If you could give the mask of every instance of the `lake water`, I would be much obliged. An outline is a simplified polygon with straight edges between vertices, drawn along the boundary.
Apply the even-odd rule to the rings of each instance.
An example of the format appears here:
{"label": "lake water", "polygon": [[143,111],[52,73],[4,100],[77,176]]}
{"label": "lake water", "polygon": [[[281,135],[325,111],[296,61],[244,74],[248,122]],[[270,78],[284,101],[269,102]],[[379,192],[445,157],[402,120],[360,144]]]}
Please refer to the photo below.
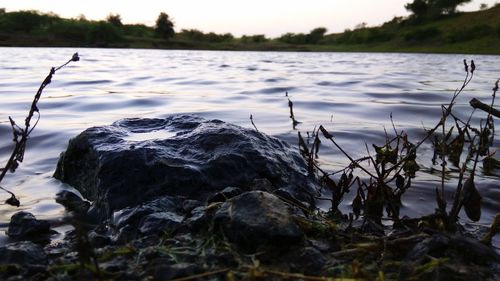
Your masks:
{"label": "lake water", "polygon": [[[7,240],[3,233],[12,214],[20,210],[32,211],[38,218],[59,221],[64,215],[64,209],[53,200],[55,195],[60,189],[70,188],[52,177],[60,153],[65,150],[68,140],[90,126],[106,125],[124,117],[163,117],[176,113],[191,113],[208,118],[214,118],[251,128],[250,114],[259,130],[287,141],[296,147],[298,130],[305,135],[321,124],[333,133],[337,141],[355,158],[366,155],[365,144],[384,144],[384,127],[392,131],[389,117],[391,111],[397,128],[406,130],[416,141],[424,135],[423,126],[430,128],[438,122],[440,115],[440,105],[449,102],[454,90],[461,85],[464,76],[463,59],[474,59],[477,66],[475,77],[457,102],[456,110],[466,118],[470,111],[468,101],[473,97],[489,102],[494,82],[500,77],[500,56],[411,54],[258,52],[231,52],[111,49],[17,48],[0,48],[0,158],[2,167],[12,148],[12,135],[8,119],[9,115],[19,123],[23,123],[36,91],[52,66],[57,66],[68,60],[74,52],[79,52],[82,61],[71,64],[56,74],[39,102],[41,118],[29,141],[24,161],[15,174],[7,174],[1,186],[11,189],[21,200],[21,208],[14,208],[4,204],[0,205],[0,220],[1,244]],[[435,209],[434,189],[440,185],[439,173],[435,173],[431,164],[432,146],[425,145],[419,150],[421,171],[417,174],[418,179],[404,197],[402,213],[414,216],[429,214]],[[500,193],[499,176],[484,176],[480,170],[475,182],[483,198],[483,215],[478,225],[487,225],[500,209]],[[319,159],[325,169],[334,170],[345,166],[349,162],[324,140]],[[296,119],[301,122],[294,131],[290,118],[286,91],[293,102]],[[453,177],[446,196],[450,202],[454,181]],[[8,199],[8,194],[0,193],[0,200]],[[344,200],[343,209],[348,210],[349,200]],[[63,233],[68,226],[63,225],[56,229]],[[462,213],[463,222],[469,222]]]}

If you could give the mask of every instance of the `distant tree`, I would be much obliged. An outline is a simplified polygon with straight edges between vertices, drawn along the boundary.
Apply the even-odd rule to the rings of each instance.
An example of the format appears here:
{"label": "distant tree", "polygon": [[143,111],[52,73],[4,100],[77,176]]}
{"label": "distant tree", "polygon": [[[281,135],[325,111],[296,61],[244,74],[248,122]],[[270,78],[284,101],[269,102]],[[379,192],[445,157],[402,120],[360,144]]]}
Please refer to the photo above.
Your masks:
{"label": "distant tree", "polygon": [[86,37],[87,43],[98,46],[107,46],[108,44],[123,41],[123,37],[117,27],[105,21],[101,21],[91,27],[88,32]]}
{"label": "distant tree", "polygon": [[106,19],[107,22],[113,24],[115,26],[119,27],[123,26],[121,18],[122,17],[118,14],[112,14],[112,13],[108,15]]}
{"label": "distant tree", "polygon": [[461,5],[472,1],[470,0],[414,0],[414,1],[405,5],[405,8],[413,14],[413,17],[419,20],[428,19],[432,19],[437,18],[443,15],[450,15],[456,13],[456,8]]}
{"label": "distant tree", "polygon": [[484,10],[488,9],[488,4],[484,3],[481,3],[479,8],[480,10]]}
{"label": "distant tree", "polygon": [[362,22],[362,23],[357,24],[354,29],[363,29],[367,27],[367,23],[366,22]]}
{"label": "distant tree", "polygon": [[320,27],[313,29],[310,33],[306,35],[306,43],[311,44],[316,44],[320,42],[323,38],[327,31],[327,29],[323,27]]}
{"label": "distant tree", "polygon": [[82,21],[87,21],[86,16],[84,14],[80,14],[77,16],[77,20]]}
{"label": "distant tree", "polygon": [[175,35],[174,24],[170,19],[167,13],[161,12],[156,21],[155,32],[162,38],[167,39],[167,40],[171,38]]}
{"label": "distant tree", "polygon": [[205,37],[206,41],[214,43],[222,42],[223,40],[221,36],[213,32],[209,32],[209,33],[205,35]]}
{"label": "distant tree", "polygon": [[0,8],[0,15],[4,15],[6,13],[6,9],[4,8]]}
{"label": "distant tree", "polygon": [[36,29],[40,29],[47,25],[51,19],[51,16],[42,14],[40,12],[32,10],[26,11],[21,11],[6,13],[5,16],[3,27],[4,28],[10,31],[19,31],[28,33]]}
{"label": "distant tree", "polygon": [[221,35],[223,39],[224,42],[225,40],[225,42],[234,40],[234,36],[230,33],[225,33]]}
{"label": "distant tree", "polygon": [[203,34],[202,39],[204,41],[205,41],[213,43],[217,43],[226,42],[230,41],[234,39],[234,36],[230,33],[221,34],[217,34],[213,32],[210,32],[206,34],[201,33]]}
{"label": "distant tree", "polygon": [[154,35],[154,29],[150,27],[143,24],[127,24],[125,25],[124,25],[120,28],[124,34],[124,35],[138,37],[153,37]]}
{"label": "distant tree", "polygon": [[429,5],[428,0],[414,0],[414,1],[405,5],[405,9],[412,13],[414,17],[420,19],[420,18],[424,18],[428,13],[429,9]]}
{"label": "distant tree", "polygon": [[278,39],[279,41],[290,44],[316,44],[320,42],[324,37],[324,36],[327,31],[327,29],[323,27],[319,27],[314,29],[309,33],[308,34],[300,33],[288,33],[281,35]]}
{"label": "distant tree", "polygon": [[265,37],[266,36],[262,34],[258,34],[256,35],[244,35],[241,37],[241,41],[244,43],[263,43],[268,41],[269,40]]}
{"label": "distant tree", "polygon": [[441,13],[442,14],[452,14],[456,13],[456,8],[461,5],[471,2],[473,0],[435,0],[432,2],[435,2],[435,6]]}
{"label": "distant tree", "polygon": [[85,21],[74,19],[63,19],[54,23],[50,29],[50,34],[62,39],[74,41],[79,42],[86,42],[89,31],[92,27],[92,23]]}
{"label": "distant tree", "polygon": [[203,32],[196,29],[182,29],[179,35],[184,38],[187,39],[195,41],[200,41],[204,40],[204,38],[205,34]]}
{"label": "distant tree", "polygon": [[307,35],[302,33],[294,34],[296,33],[287,33],[285,34],[284,34],[278,38],[279,41],[290,44],[306,44],[307,42]]}

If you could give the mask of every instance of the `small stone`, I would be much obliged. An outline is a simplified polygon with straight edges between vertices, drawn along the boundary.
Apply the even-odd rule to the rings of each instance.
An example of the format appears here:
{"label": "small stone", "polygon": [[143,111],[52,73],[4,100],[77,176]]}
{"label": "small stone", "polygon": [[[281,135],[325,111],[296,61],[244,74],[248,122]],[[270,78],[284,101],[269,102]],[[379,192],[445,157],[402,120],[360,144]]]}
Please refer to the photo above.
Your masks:
{"label": "small stone", "polygon": [[233,197],[238,195],[242,193],[242,191],[240,188],[236,187],[227,187],[221,191],[216,193],[208,200],[208,204],[218,202],[224,202]]}
{"label": "small stone", "polygon": [[194,264],[186,263],[176,263],[178,264],[159,266],[154,269],[154,276],[155,280],[167,280],[184,277],[190,276],[201,272],[202,270],[200,267]]}
{"label": "small stone", "polygon": [[171,212],[159,212],[157,213],[153,213],[148,215],[144,218],[140,224],[139,229],[142,234],[147,235],[153,234],[155,233],[160,235],[166,232],[168,233],[174,231],[180,226],[182,221],[183,221],[184,217]]}
{"label": "small stone", "polygon": [[107,236],[94,232],[96,231],[91,231],[88,236],[90,244],[95,248],[101,248],[106,246],[110,244],[111,242],[111,238]]}
{"label": "small stone", "polygon": [[84,200],[79,196],[73,192],[66,190],[62,190],[56,194],[56,202],[64,206],[68,211],[72,211],[76,212],[80,214],[85,214],[88,210],[90,206],[89,202]]}
{"label": "small stone", "polygon": [[253,180],[250,186],[251,188],[251,190],[257,191],[265,191],[271,193],[276,189],[273,185],[268,179],[264,178],[259,178]]}
{"label": "small stone", "polygon": [[463,262],[487,265],[492,262],[500,263],[500,255],[496,253],[493,249],[481,243],[477,240],[458,235],[452,236],[441,234],[434,234],[434,235],[415,245],[413,249],[407,254],[407,260],[415,261],[430,256],[437,258],[447,257],[456,260],[462,260]]}
{"label": "small stone", "polygon": [[38,240],[41,238],[46,238],[50,233],[50,223],[46,221],[41,220],[37,220],[34,215],[28,212],[20,211],[22,212],[15,213],[11,218],[8,229],[6,233],[9,237],[17,239],[28,240]]}
{"label": "small stone", "polygon": [[184,200],[182,208],[186,213],[189,213],[194,209],[203,205],[203,203],[202,202],[197,200],[187,199],[188,200]]}
{"label": "small stone", "polygon": [[47,264],[47,257],[42,247],[32,242],[28,241],[22,241],[13,243],[0,247],[0,264],[4,265],[7,264],[18,264],[23,266],[38,265],[42,265]]}
{"label": "small stone", "polygon": [[325,265],[327,260],[320,251],[315,248],[311,247],[305,247],[295,259],[292,265],[292,270],[294,271],[303,273],[309,275],[319,275],[321,271]]}
{"label": "small stone", "polygon": [[296,214],[296,209],[292,208],[275,196],[266,192],[254,191],[244,193],[225,202],[216,213],[214,219],[214,224],[216,228],[221,228],[228,239],[246,252],[254,252],[263,247],[282,248],[289,247],[294,244],[300,243],[304,236],[301,230],[292,219],[292,215]]}
{"label": "small stone", "polygon": [[[500,256],[491,248],[481,243],[477,240],[458,235],[450,235],[437,233],[419,242],[407,253],[405,261],[402,265],[399,275],[399,280],[413,279],[418,280],[495,280],[499,278],[490,279],[492,275],[498,277],[498,270],[494,268],[500,263]],[[446,260],[445,265],[436,264],[432,266],[431,260]]]}
{"label": "small stone", "polygon": [[200,206],[198,207],[197,207],[191,211],[191,216],[184,221],[184,223],[190,230],[194,232],[198,232],[199,230],[208,228],[212,216],[210,215],[214,213],[207,213],[206,209],[208,209],[204,206]]}
{"label": "small stone", "polygon": [[139,206],[126,208],[119,211],[114,212],[112,222],[116,227],[120,228],[126,225],[137,227],[144,218],[153,213],[162,212],[166,211],[175,213],[177,209],[182,209],[182,204],[178,198],[170,197],[171,196],[166,196],[145,203]]}
{"label": "small stone", "polygon": [[133,227],[128,225],[123,226],[125,227],[120,228],[117,234],[112,237],[112,241],[114,244],[121,245],[125,244],[137,238],[137,232],[136,228]]}

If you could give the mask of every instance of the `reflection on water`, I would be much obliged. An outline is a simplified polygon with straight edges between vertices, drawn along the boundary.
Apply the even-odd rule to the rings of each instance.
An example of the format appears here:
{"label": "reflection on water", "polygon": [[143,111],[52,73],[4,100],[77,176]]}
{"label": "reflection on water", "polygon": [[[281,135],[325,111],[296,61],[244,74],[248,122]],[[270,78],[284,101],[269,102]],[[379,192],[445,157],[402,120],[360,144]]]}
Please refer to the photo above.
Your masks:
{"label": "reflection on water", "polygon": [[[53,199],[56,192],[67,187],[51,177],[60,152],[64,150],[69,139],[88,127],[109,124],[124,117],[163,117],[176,113],[194,113],[207,118],[215,118],[252,128],[249,118],[251,114],[259,130],[283,139],[295,145],[297,141],[297,131],[292,130],[286,91],[293,102],[295,118],[301,122],[296,129],[306,133],[321,124],[334,133],[338,142],[355,157],[365,155],[365,144],[380,143],[384,141],[384,128],[391,128],[389,116],[392,112],[398,130],[405,129],[414,137],[423,137],[423,127],[433,126],[440,116],[440,105],[449,101],[454,90],[460,85],[463,78],[463,59],[474,59],[477,66],[476,76],[458,101],[457,108],[469,112],[468,101],[473,97],[486,100],[490,97],[493,83],[500,75],[499,56],[493,56],[348,53],[234,52],[137,50],[38,48],[0,48],[0,159],[4,160],[12,147],[8,115],[19,121],[24,120],[35,92],[51,67],[66,61],[77,50],[82,60],[71,65],[56,74],[39,102],[41,119],[28,144],[25,161],[14,175],[7,175],[2,185],[12,189],[21,197],[22,209],[32,212],[39,218],[58,219],[65,212]],[[439,177],[428,172],[432,169],[430,157],[424,156],[423,171],[419,172],[420,179],[408,193],[401,212],[414,216],[430,213],[435,209],[434,188],[439,185]],[[489,222],[500,207],[499,177],[479,175],[477,185],[484,198],[485,211],[481,223]],[[322,147],[319,161],[327,168],[333,169],[345,166],[348,162],[325,142]],[[0,204],[0,226],[4,228],[12,213],[19,210]],[[420,152],[429,152],[431,148],[424,146]],[[448,188],[451,197],[453,180]],[[146,137],[134,134],[133,139]],[[348,199],[343,207],[348,208]]]}

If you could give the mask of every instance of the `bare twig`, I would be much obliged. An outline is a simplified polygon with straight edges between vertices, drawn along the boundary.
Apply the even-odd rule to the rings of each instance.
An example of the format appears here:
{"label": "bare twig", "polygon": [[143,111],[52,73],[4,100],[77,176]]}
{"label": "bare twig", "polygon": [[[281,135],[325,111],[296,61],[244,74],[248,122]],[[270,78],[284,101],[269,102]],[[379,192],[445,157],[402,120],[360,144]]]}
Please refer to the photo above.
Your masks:
{"label": "bare twig", "polygon": [[330,140],[337,148],[338,149],[351,161],[351,163],[355,165],[365,172],[365,173],[374,178],[377,179],[377,177],[372,173],[359,164],[348,154],[345,151],[342,147],[337,144],[333,138],[333,137],[322,125],[319,127],[325,138]]}
{"label": "bare twig", "polygon": [[256,126],[253,120],[253,116],[251,113],[250,118],[251,124],[252,124],[257,132],[259,132],[259,131]]}
{"label": "bare twig", "polygon": [[[40,117],[39,110],[37,106],[39,100],[45,87],[50,84],[53,76],[57,71],[71,62],[75,62],[79,60],[78,53],[74,53],[72,58],[62,65],[56,68],[52,67],[49,73],[40,86],[34,97],[29,113],[25,120],[24,129],[18,126],[10,116],[9,118],[13,131],[13,140],[15,144],[14,148],[4,168],[0,169],[0,182],[2,181],[8,171],[15,172],[20,162],[24,161],[24,155],[27,141],[31,133],[38,123]],[[20,203],[14,193],[5,188],[0,186],[0,189],[10,194],[12,196],[5,202],[8,204],[13,205],[18,207]],[[31,126],[31,121],[35,113],[39,114],[37,120],[33,126]]]}
{"label": "bare twig", "polygon": [[477,99],[476,98],[472,98],[469,103],[473,108],[480,109],[498,118],[500,118],[500,111],[494,108],[493,107],[483,103]]}

